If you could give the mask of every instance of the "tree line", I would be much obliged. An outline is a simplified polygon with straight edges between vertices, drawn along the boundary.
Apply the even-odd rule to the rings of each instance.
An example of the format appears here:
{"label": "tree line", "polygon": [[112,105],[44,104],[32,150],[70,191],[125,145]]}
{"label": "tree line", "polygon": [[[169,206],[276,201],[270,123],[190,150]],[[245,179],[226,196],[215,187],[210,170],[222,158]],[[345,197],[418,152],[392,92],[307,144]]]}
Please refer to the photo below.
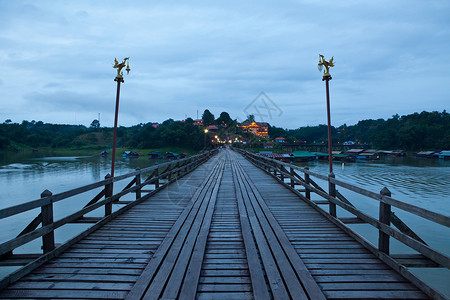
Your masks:
{"label": "tree line", "polygon": [[[346,124],[336,127],[331,127],[333,144],[351,141],[361,144],[366,144],[373,148],[390,150],[399,149],[411,151],[427,150],[450,149],[450,114],[445,111],[441,112],[425,112],[417,113],[401,116],[397,114],[386,120],[382,119],[374,119],[363,120],[354,125],[348,126]],[[291,130],[274,127],[269,128],[269,135],[273,136],[275,135],[287,138],[290,141],[301,140],[307,143],[326,143],[328,134],[326,125],[319,125],[317,126],[309,126]]]}
{"label": "tree line", "polygon": [[[378,149],[400,149],[412,151],[442,149],[450,149],[450,113],[444,112],[422,112],[403,116],[395,115],[388,119],[363,120],[354,125],[349,126],[345,124],[338,127],[332,127],[333,143],[343,143],[347,141],[352,141]],[[56,148],[69,147],[78,148],[89,147],[106,148],[112,145],[113,128],[100,127],[98,120],[94,120],[89,127],[81,125],[67,125],[43,123],[42,121],[24,121],[19,124],[7,120],[0,125],[0,149],[6,149],[26,147],[49,147]],[[119,127],[117,145],[121,147],[127,147],[144,149],[177,146],[198,150],[204,148],[205,138],[204,128],[200,126],[195,126],[192,117],[183,121],[167,120],[160,124],[152,122],[144,123],[129,127]],[[274,126],[269,126],[269,138],[260,142],[268,141],[278,137],[284,137],[289,142],[301,140],[307,143],[327,143],[327,125],[322,125],[301,127],[297,129],[285,129]],[[202,115],[204,126],[215,125],[219,127],[219,134],[248,136],[235,129],[237,121],[232,119],[227,112],[222,112],[217,119],[207,108]],[[247,121],[255,120],[253,116],[248,116]]]}

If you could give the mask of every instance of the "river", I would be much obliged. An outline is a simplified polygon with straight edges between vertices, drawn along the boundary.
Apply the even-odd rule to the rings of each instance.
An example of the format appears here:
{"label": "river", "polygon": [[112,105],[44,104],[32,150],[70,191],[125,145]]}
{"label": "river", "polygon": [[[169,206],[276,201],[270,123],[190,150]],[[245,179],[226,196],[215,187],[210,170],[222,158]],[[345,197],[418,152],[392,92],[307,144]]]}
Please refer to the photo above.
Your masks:
{"label": "river", "polygon": [[[420,159],[407,157],[403,158],[386,158],[371,162],[333,163],[336,178],[377,193],[385,186],[390,190],[393,198],[425,208],[446,215],[450,215],[450,161],[435,159]],[[110,170],[110,159],[97,156],[91,157],[48,157],[44,153],[24,154],[2,153],[0,157],[0,209],[39,198],[41,193],[46,189],[54,193],[58,193],[87,184],[102,180]],[[448,228],[438,225],[416,216],[394,209],[395,213],[424,240],[433,248],[450,256],[450,237]],[[0,220],[0,243],[17,235],[39,211],[35,210],[12,217]],[[414,273],[450,298],[450,271],[431,269],[412,269]],[[358,208],[377,219],[378,202],[338,187],[338,190]],[[125,174],[136,169],[147,167],[155,163],[143,156],[138,159],[121,159],[116,162],[116,175]],[[79,210],[90,200],[83,196],[54,204],[55,217]],[[68,225],[56,232],[56,242],[61,243],[76,234],[84,225]],[[350,225],[371,242],[376,244],[378,235],[376,230],[365,224]],[[322,160],[298,164],[302,166],[308,166],[311,171],[324,175],[328,174],[328,164]],[[412,253],[408,248],[393,241],[391,249],[392,253]],[[17,250],[17,253],[26,253],[40,246],[38,240]],[[0,278],[16,268],[10,267],[0,267]],[[338,216],[351,216],[345,212],[338,210]],[[324,188],[326,183],[318,181]],[[114,190],[122,187],[118,184]]]}

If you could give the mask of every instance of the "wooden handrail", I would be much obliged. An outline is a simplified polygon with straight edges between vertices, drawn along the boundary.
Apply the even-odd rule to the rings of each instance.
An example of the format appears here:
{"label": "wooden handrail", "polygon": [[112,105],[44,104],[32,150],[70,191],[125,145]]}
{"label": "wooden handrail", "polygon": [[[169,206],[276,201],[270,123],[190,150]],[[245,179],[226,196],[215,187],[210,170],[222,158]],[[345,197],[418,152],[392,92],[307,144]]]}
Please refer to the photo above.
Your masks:
{"label": "wooden handrail", "polygon": [[60,201],[67,198],[89,191],[96,188],[105,186],[106,184],[116,182],[130,177],[134,177],[138,174],[149,172],[159,168],[190,160],[191,159],[196,159],[200,158],[209,153],[207,152],[190,157],[175,161],[168,162],[156,165],[126,174],[114,177],[90,184],[67,191],[57,194],[23,203],[17,205],[2,209],[0,209],[0,219],[1,219],[25,212],[32,209],[39,208],[42,206]]}
{"label": "wooden handrail", "polygon": [[388,196],[378,194],[344,182],[334,178],[329,178],[326,176],[309,171],[297,166],[261,156],[241,149],[236,149],[246,156],[251,156],[257,160],[270,162],[278,165],[295,169],[304,173],[332,183],[357,193],[373,199],[393,206],[416,215],[447,227],[450,227],[450,217],[418,206],[400,201]]}
{"label": "wooden handrail", "polygon": [[[353,214],[359,219],[373,226],[379,230],[379,243],[377,251],[389,255],[389,237],[392,237],[422,254],[440,266],[450,268],[450,258],[444,254],[431,248],[419,238],[418,239],[404,231],[400,232],[391,227],[390,225],[393,214],[390,209],[391,203],[395,203],[395,206],[402,209],[403,205],[399,205],[395,202],[402,202],[391,198],[389,190],[385,188],[378,194],[372,192],[368,193],[359,193],[361,194],[380,201],[380,216],[378,220],[362,212],[356,208],[340,194],[330,188],[328,193],[317,185],[311,186],[311,179],[308,177],[317,175],[307,169],[305,173],[305,181],[298,175],[287,170],[286,163],[279,162],[275,160],[267,158],[239,149],[239,151],[253,163],[262,168],[277,179],[281,183],[295,191],[299,196],[317,209],[325,213],[325,211],[308,198],[302,195],[298,191],[291,187],[292,183],[304,186],[307,191],[313,192],[325,199],[334,206],[338,205],[349,212]],[[439,218],[425,218],[430,219],[436,223],[440,224],[448,222],[448,217],[439,214]],[[327,177],[322,175],[318,178],[328,181],[329,185],[334,185],[335,182],[341,183],[331,176]],[[340,220],[334,213],[330,204],[330,212],[326,213],[336,220]],[[291,178],[291,183],[284,182],[284,177]],[[297,166],[289,165],[290,170]],[[350,189],[357,193],[359,189]],[[389,203],[385,199],[395,200]],[[423,213],[415,215],[422,216]],[[341,222],[341,226],[346,226]],[[339,184],[340,186],[347,187],[343,185]],[[269,172],[273,169],[273,173]],[[400,225],[405,223],[400,222]]]}
{"label": "wooden handrail", "polygon": [[[64,225],[75,221],[81,218],[88,213],[105,205],[105,217],[112,214],[110,206],[115,201],[126,194],[136,192],[136,200],[140,199],[140,192],[143,187],[156,181],[162,178],[168,177],[175,173],[174,181],[185,170],[184,176],[197,166],[205,161],[217,152],[214,150],[176,161],[173,161],[157,165],[113,178],[106,176],[107,179],[62,193],[54,195],[49,191],[45,191],[41,194],[42,198],[12,207],[0,210],[0,219],[4,218],[39,207],[42,211],[17,237],[0,244],[0,257],[4,258],[12,254],[13,250],[39,237],[43,237],[43,247],[44,253],[52,251],[55,247],[53,235],[54,230]],[[56,221],[53,220],[53,202],[61,200],[102,186],[106,187],[80,210]],[[134,176],[133,180],[121,191],[111,196],[109,187],[113,182],[131,177]],[[140,177],[142,173],[153,171],[152,175],[158,174],[157,169],[167,166],[169,168],[153,178],[148,178],[142,183]],[[170,181],[162,186],[155,185],[155,189],[161,189],[171,182]],[[42,227],[38,228],[37,227],[42,221]],[[104,194],[105,199],[100,200]],[[173,168],[174,165],[179,167]]]}

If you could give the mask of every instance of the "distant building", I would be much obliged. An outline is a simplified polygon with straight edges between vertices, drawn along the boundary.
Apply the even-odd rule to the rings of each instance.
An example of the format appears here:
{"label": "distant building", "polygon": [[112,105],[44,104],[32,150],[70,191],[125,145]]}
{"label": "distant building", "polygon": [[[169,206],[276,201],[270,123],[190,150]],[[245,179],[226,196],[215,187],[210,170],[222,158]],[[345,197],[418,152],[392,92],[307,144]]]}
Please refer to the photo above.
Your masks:
{"label": "distant building", "polygon": [[267,142],[266,144],[265,142],[264,148],[267,149],[272,149],[273,147],[273,143],[269,142]]}
{"label": "distant building", "polygon": [[153,124],[152,127],[154,128],[156,128],[160,125],[158,124]]}
{"label": "distant building", "polygon": [[213,125],[209,125],[207,128],[208,132],[213,133],[217,132],[218,128],[217,126]]}
{"label": "distant building", "polygon": [[282,137],[278,137],[273,140],[277,143],[285,143],[285,138]]}
{"label": "distant building", "polygon": [[201,119],[195,119],[193,123],[194,126],[203,126],[204,124],[203,125],[203,120]]}
{"label": "distant building", "polygon": [[269,136],[268,135],[268,130],[269,124],[265,122],[244,122],[237,125],[238,127],[242,128],[244,132],[248,132],[258,136],[265,137]]}

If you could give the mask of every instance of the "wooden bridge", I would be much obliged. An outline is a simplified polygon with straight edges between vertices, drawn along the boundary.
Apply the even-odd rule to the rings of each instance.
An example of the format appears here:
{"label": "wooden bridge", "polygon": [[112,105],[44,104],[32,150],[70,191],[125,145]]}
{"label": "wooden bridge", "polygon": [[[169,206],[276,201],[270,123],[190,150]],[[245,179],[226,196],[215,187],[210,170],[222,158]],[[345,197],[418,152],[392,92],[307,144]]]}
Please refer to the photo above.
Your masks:
{"label": "wooden bridge", "polygon": [[[40,199],[0,210],[0,220],[37,208],[41,211],[18,236],[0,245],[0,266],[22,266],[0,282],[0,298],[17,299],[195,299],[380,299],[445,299],[444,295],[434,290],[411,273],[407,267],[449,267],[449,257],[429,247],[391,212],[391,206],[413,213],[441,225],[450,227],[450,218],[391,198],[388,189],[383,189],[379,195],[326,176],[240,150],[218,150],[162,164],[58,194],[45,191]],[[53,203],[94,191],[99,192],[80,210],[56,221],[53,215]],[[358,210],[337,190],[336,186],[359,194],[380,204],[380,218],[375,219]],[[88,228],[62,244],[55,243],[54,231],[70,223],[91,223]],[[379,244],[373,245],[348,227],[345,223],[368,223],[379,230]],[[417,254],[399,255],[389,254],[391,236],[415,250]],[[16,254],[17,248],[36,239],[42,239],[43,254]],[[133,179],[119,192],[114,194],[112,186],[129,178]],[[339,218],[337,205],[353,214],[353,218]],[[102,217],[85,216],[91,211],[105,209]],[[327,180],[327,193],[315,180]],[[124,199],[133,194],[133,199]]]}

